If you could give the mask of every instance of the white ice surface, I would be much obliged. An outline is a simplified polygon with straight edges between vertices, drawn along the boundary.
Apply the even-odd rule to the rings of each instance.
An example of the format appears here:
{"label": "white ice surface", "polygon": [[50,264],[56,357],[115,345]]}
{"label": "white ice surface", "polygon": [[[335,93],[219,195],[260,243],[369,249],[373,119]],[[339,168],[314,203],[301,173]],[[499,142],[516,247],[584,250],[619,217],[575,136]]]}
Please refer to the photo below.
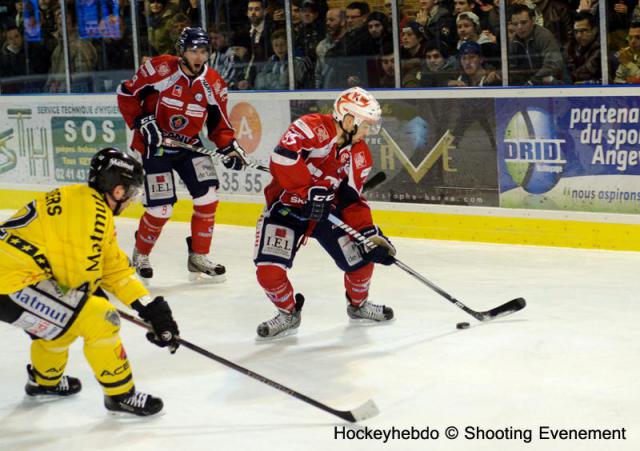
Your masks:
{"label": "white ice surface", "polygon": [[[147,419],[119,419],[106,414],[100,390],[82,353],[81,340],[72,345],[67,373],[82,378],[84,390],[74,398],[38,403],[23,395],[30,341],[21,330],[0,324],[0,339],[3,344],[0,378],[0,451],[9,450],[293,450],[360,449],[501,450],[640,450],[640,309],[638,283],[640,253],[394,239],[400,259],[474,309],[485,310],[522,295],[529,303],[521,313],[482,325],[397,267],[376,267],[370,299],[393,306],[397,318],[392,324],[366,327],[349,324],[345,310],[342,274],[314,241],[303,248],[290,275],[293,284],[307,299],[298,335],[265,345],[254,342],[256,325],[276,313],[256,282],[252,263],[254,231],[248,227],[216,226],[213,259],[226,265],[229,279],[221,285],[193,285],[187,281],[185,236],[189,233],[188,223],[169,223],[151,257],[156,275],[151,287],[153,294],[167,296],[185,339],[339,410],[351,409],[372,398],[381,414],[354,427],[337,418],[184,348],[173,356],[147,342],[141,329],[124,321],[122,335],[139,389],[164,398],[165,415]],[[439,440],[421,441],[334,440],[334,428],[429,428],[439,430]],[[543,424],[556,428],[627,428],[626,441],[540,441],[536,429]],[[489,429],[534,428],[532,443],[519,440],[470,440],[461,438],[467,425]],[[127,252],[132,248],[135,221],[118,220],[119,241]],[[462,431],[458,440],[446,440],[443,429],[452,424]],[[455,330],[456,322],[471,321],[469,330]]]}

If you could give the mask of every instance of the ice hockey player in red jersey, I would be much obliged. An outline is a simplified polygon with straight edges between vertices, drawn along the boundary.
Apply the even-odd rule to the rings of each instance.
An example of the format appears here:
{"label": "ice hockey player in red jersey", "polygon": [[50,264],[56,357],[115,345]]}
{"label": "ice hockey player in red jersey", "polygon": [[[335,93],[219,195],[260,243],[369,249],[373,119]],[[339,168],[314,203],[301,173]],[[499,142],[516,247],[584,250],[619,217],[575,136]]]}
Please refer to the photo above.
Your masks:
{"label": "ice hockey player in red jersey", "polygon": [[[335,102],[333,114],[311,114],[300,117],[289,126],[271,155],[270,168],[274,180],[265,188],[266,208],[257,225],[255,261],[258,281],[278,310],[277,316],[258,325],[257,332],[260,339],[282,337],[296,332],[301,320],[301,310],[304,299],[301,293],[295,294],[287,275],[299,248],[308,237],[315,238],[330,255],[344,274],[348,316],[352,319],[373,322],[390,321],[393,317],[393,310],[383,305],[376,305],[368,300],[369,287],[375,263],[392,264],[396,249],[373,222],[369,205],[362,194],[363,186],[372,168],[372,158],[364,137],[377,133],[380,127],[381,109],[375,98],[365,90],[355,87],[342,92]],[[339,217],[346,223],[379,245],[370,250],[358,245],[342,230],[333,226],[327,219],[330,212]]]}
{"label": "ice hockey player in red jersey", "polygon": [[177,200],[173,170],[180,176],[193,199],[193,212],[191,220],[191,236],[187,238],[189,275],[191,280],[203,278],[218,282],[224,280],[226,271],[223,265],[215,264],[208,259],[218,203],[217,190],[219,183],[211,157],[184,148],[163,146],[163,137],[191,145],[203,146],[198,135],[206,124],[209,139],[217,145],[220,153],[229,157],[224,163],[228,169],[241,170],[245,163],[245,152],[238,144],[227,114],[227,86],[219,74],[207,66],[210,50],[209,35],[201,28],[184,28],[176,45],[179,56],[163,55],[151,59],[141,66],[133,78],[122,83],[117,90],[119,108],[127,124],[134,132],[131,148],[140,153],[145,172],[145,190],[144,203],[146,210],[139,223],[132,259],[138,273],[145,280],[154,276],[149,255],[157,240],[164,225],[171,217],[173,206]]}

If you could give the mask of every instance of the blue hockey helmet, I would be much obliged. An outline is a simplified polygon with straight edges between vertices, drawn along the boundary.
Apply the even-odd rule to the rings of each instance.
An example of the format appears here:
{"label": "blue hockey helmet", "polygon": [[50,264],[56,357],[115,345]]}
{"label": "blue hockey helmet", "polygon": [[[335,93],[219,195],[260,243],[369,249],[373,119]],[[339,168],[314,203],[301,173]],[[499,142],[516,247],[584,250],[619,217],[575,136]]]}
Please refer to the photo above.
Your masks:
{"label": "blue hockey helmet", "polygon": [[208,33],[200,27],[185,27],[180,34],[177,44],[177,48],[181,54],[190,49],[202,48],[203,47],[210,51],[211,47],[210,39]]}

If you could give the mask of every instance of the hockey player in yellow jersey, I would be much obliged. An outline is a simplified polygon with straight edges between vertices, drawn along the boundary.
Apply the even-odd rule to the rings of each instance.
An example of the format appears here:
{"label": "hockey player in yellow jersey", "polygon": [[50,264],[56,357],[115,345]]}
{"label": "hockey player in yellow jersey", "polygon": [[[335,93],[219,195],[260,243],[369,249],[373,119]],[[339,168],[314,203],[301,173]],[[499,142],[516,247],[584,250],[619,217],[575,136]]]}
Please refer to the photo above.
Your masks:
{"label": "hockey player in yellow jersey", "polygon": [[143,183],[143,169],[136,160],[114,148],[106,148],[95,154],[91,161],[88,185],[74,185],[61,187],[38,197],[0,225],[0,319],[23,329],[31,336],[31,364],[27,366],[28,380],[25,389],[28,395],[71,395],[80,391],[82,385],[78,379],[63,374],[67,363],[69,346],[79,337],[84,338],[84,353],[105,393],[105,407],[111,411],[121,411],[143,416],[155,414],[164,407],[161,399],[135,390],[132,371],[119,335],[120,319],[114,306],[109,302],[103,289],[115,295],[119,300],[137,310],[139,316],[150,324],[153,331],[146,335],[151,342],[175,352],[179,332],[167,302],[160,296],[152,300],[146,288],[138,279],[125,254],[117,244],[113,218],[127,207],[138,194]]}

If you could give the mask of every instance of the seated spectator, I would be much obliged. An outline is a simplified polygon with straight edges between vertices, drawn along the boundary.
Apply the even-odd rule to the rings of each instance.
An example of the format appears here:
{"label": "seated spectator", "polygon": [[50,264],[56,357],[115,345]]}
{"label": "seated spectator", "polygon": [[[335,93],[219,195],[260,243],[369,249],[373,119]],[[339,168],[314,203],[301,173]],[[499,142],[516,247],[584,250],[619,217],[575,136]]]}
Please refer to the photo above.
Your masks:
{"label": "seated spectator", "polygon": [[602,79],[600,43],[598,36],[597,18],[589,12],[585,11],[577,13],[574,19],[574,31],[573,36],[567,47],[566,56],[567,65],[571,81],[575,84],[600,84]]}
{"label": "seated spectator", "polygon": [[454,8],[453,12],[456,17],[463,12],[475,12],[475,0],[454,0],[453,5],[454,3]]}
{"label": "seated spectator", "polygon": [[[317,45],[316,50],[317,59],[315,69],[315,87],[319,89],[325,89],[333,87],[340,87],[342,78],[342,68],[346,70],[345,66],[346,62],[346,42],[344,38],[346,31],[346,18],[345,11],[339,8],[332,8],[327,11],[325,23],[326,27],[326,37]],[[346,83],[346,74],[344,74],[344,82]]]}
{"label": "seated spectator", "polygon": [[[406,9],[404,6],[404,0],[397,0],[398,15],[399,21],[398,28],[401,29],[405,27],[407,22],[411,20],[410,16],[406,13]],[[392,4],[391,0],[385,0],[384,5],[384,11],[386,16],[391,19],[393,15],[392,12]]]}
{"label": "seated spectator", "polygon": [[326,36],[325,22],[325,18],[319,15],[319,6],[312,0],[303,0],[301,11],[302,24],[297,35],[294,35],[294,48],[303,51],[295,56],[303,56],[309,58],[314,65],[317,58],[316,53],[316,48],[319,43]]}
{"label": "seated spectator", "polygon": [[[229,27],[225,24],[216,24],[211,27],[209,33],[212,45],[212,49],[208,65],[222,75],[223,73],[228,55],[229,45],[228,45],[231,34]],[[223,77],[228,85],[228,80],[223,76]]]}
{"label": "seated spectator", "polygon": [[391,48],[387,48],[385,54],[378,59],[380,67],[379,75],[376,81],[376,85],[372,85],[371,87],[380,88],[395,88],[395,56],[391,45]]}
{"label": "seated spectator", "polygon": [[524,5],[514,5],[511,10],[512,14],[510,20],[515,27],[515,35],[509,46],[509,80],[511,85],[528,85],[561,84],[564,78],[565,66],[560,48],[552,33],[548,30],[535,24],[534,19],[534,11]]}
{"label": "seated spectator", "polygon": [[172,17],[169,23],[169,35],[173,43],[174,43],[174,47],[170,53],[175,55],[177,51],[175,47],[175,43],[178,41],[179,37],[184,28],[191,26],[191,22],[189,18],[185,13],[179,12]]}
{"label": "seated spectator", "polygon": [[[252,64],[257,64],[266,61],[272,53],[269,37],[273,28],[272,20],[267,13],[262,0],[250,0],[247,2],[246,17],[248,18],[250,27],[247,35],[250,40],[249,56]],[[252,83],[253,80],[247,80]]]}
{"label": "seated spectator", "polygon": [[425,49],[426,40],[424,27],[419,23],[411,20],[401,32],[401,41],[402,45],[400,53],[402,81],[402,87],[419,87],[417,76],[421,68],[421,63],[426,54]]}
{"label": "seated spectator", "polygon": [[[16,77],[28,74],[27,59],[24,47],[24,40],[19,28],[10,23],[6,28],[5,33],[5,41],[0,51],[0,77]],[[2,92],[7,92],[4,88]]]}
{"label": "seated spectator", "polygon": [[[67,31],[71,78],[71,84],[72,92],[91,92],[93,89],[91,81],[92,76],[92,72],[96,70],[97,64],[97,52],[91,43],[87,40],[79,38],[76,23],[76,16],[74,8],[69,8],[66,12],[66,25]],[[58,39],[57,44],[51,56],[51,66],[48,78],[44,89],[49,92],[66,92],[65,71],[66,64],[63,46],[61,27],[62,27],[62,14],[60,8],[56,12],[57,33]]]}
{"label": "seated spectator", "polygon": [[252,88],[250,81],[256,77],[250,73],[255,70],[255,65],[252,65],[249,50],[251,43],[249,37],[244,33],[239,32],[232,35],[227,53],[222,69],[219,73],[227,83],[230,90],[244,90]]}
{"label": "seated spectator", "polygon": [[345,13],[346,19],[346,33],[345,38],[347,42],[347,51],[349,56],[361,57],[367,54],[369,42],[369,34],[367,24],[368,17],[370,10],[368,3],[356,1],[347,5]]}
{"label": "seated spectator", "polygon": [[480,45],[474,41],[465,41],[458,50],[458,57],[460,62],[461,72],[460,76],[455,80],[451,80],[447,85],[451,87],[472,87],[495,86],[501,85],[501,79],[496,71],[488,71],[483,65],[484,59],[482,55],[482,51]]}
{"label": "seated spectator", "polygon": [[416,16],[416,21],[425,28],[425,35],[430,39],[440,40],[444,42],[452,48],[455,44],[455,34],[454,29],[455,27],[454,18],[446,8],[439,6],[437,0],[419,0],[420,8]]}
{"label": "seated spectator", "polygon": [[179,0],[179,10],[188,17],[190,25],[188,26],[194,26],[200,23],[200,10],[199,8],[200,4],[200,0]]}
{"label": "seated spectator", "polygon": [[481,47],[485,60],[495,68],[500,68],[501,58],[496,36],[487,31],[481,33],[479,16],[471,12],[462,12],[457,16],[456,21],[457,33],[459,40],[456,47],[458,50],[465,41],[473,41],[478,43]]}
{"label": "seated spectator", "polygon": [[147,15],[148,35],[148,42],[151,48],[151,56],[174,53],[176,41],[172,37],[172,32],[171,21],[175,13],[174,8],[168,5],[168,0],[148,0],[149,4],[148,8],[149,14]]}
{"label": "seated spectator", "polygon": [[606,2],[607,8],[607,35],[608,45],[611,50],[615,52],[627,45],[627,32],[632,22],[636,21],[633,17],[633,12],[638,3],[637,0],[609,0]]}
{"label": "seated spectator", "polygon": [[425,49],[425,57],[421,69],[417,76],[420,87],[447,87],[448,81],[452,79],[459,70],[458,62],[454,56],[449,56],[449,54],[447,46],[434,40],[426,42]]}
{"label": "seated spectator", "polygon": [[392,30],[387,16],[380,12],[374,11],[368,15],[367,22],[367,28],[369,35],[367,54],[381,56],[383,53],[383,49],[388,45],[392,45]]}
{"label": "seated spectator", "polygon": [[619,84],[635,84],[640,83],[640,22],[633,22],[630,26],[627,39],[629,46],[622,49],[618,52],[618,56],[619,65],[616,71],[615,76],[614,83]]}
{"label": "seated spectator", "polygon": [[[260,90],[285,90],[289,89],[289,84],[288,61],[286,32],[281,29],[273,32],[271,36],[271,46],[274,53],[262,67],[256,76],[255,81],[255,89]],[[308,67],[304,62],[304,58],[293,57],[294,66],[295,88],[305,88],[304,83],[308,78]]]}
{"label": "seated spectator", "polygon": [[573,27],[572,18],[572,12],[566,1],[562,0],[511,0],[511,5],[523,5],[534,9],[535,24],[551,31],[557,43],[564,48],[570,39]]}
{"label": "seated spectator", "polygon": [[[364,2],[351,2],[347,7],[345,13],[345,27],[346,31],[342,37],[334,42],[333,46],[326,51],[324,64],[325,62],[324,72],[321,84],[323,88],[340,89],[357,86],[368,87],[367,57],[367,43],[369,39],[368,28],[365,26],[369,12],[369,5]],[[329,33],[329,23],[327,18],[327,33]]]}

